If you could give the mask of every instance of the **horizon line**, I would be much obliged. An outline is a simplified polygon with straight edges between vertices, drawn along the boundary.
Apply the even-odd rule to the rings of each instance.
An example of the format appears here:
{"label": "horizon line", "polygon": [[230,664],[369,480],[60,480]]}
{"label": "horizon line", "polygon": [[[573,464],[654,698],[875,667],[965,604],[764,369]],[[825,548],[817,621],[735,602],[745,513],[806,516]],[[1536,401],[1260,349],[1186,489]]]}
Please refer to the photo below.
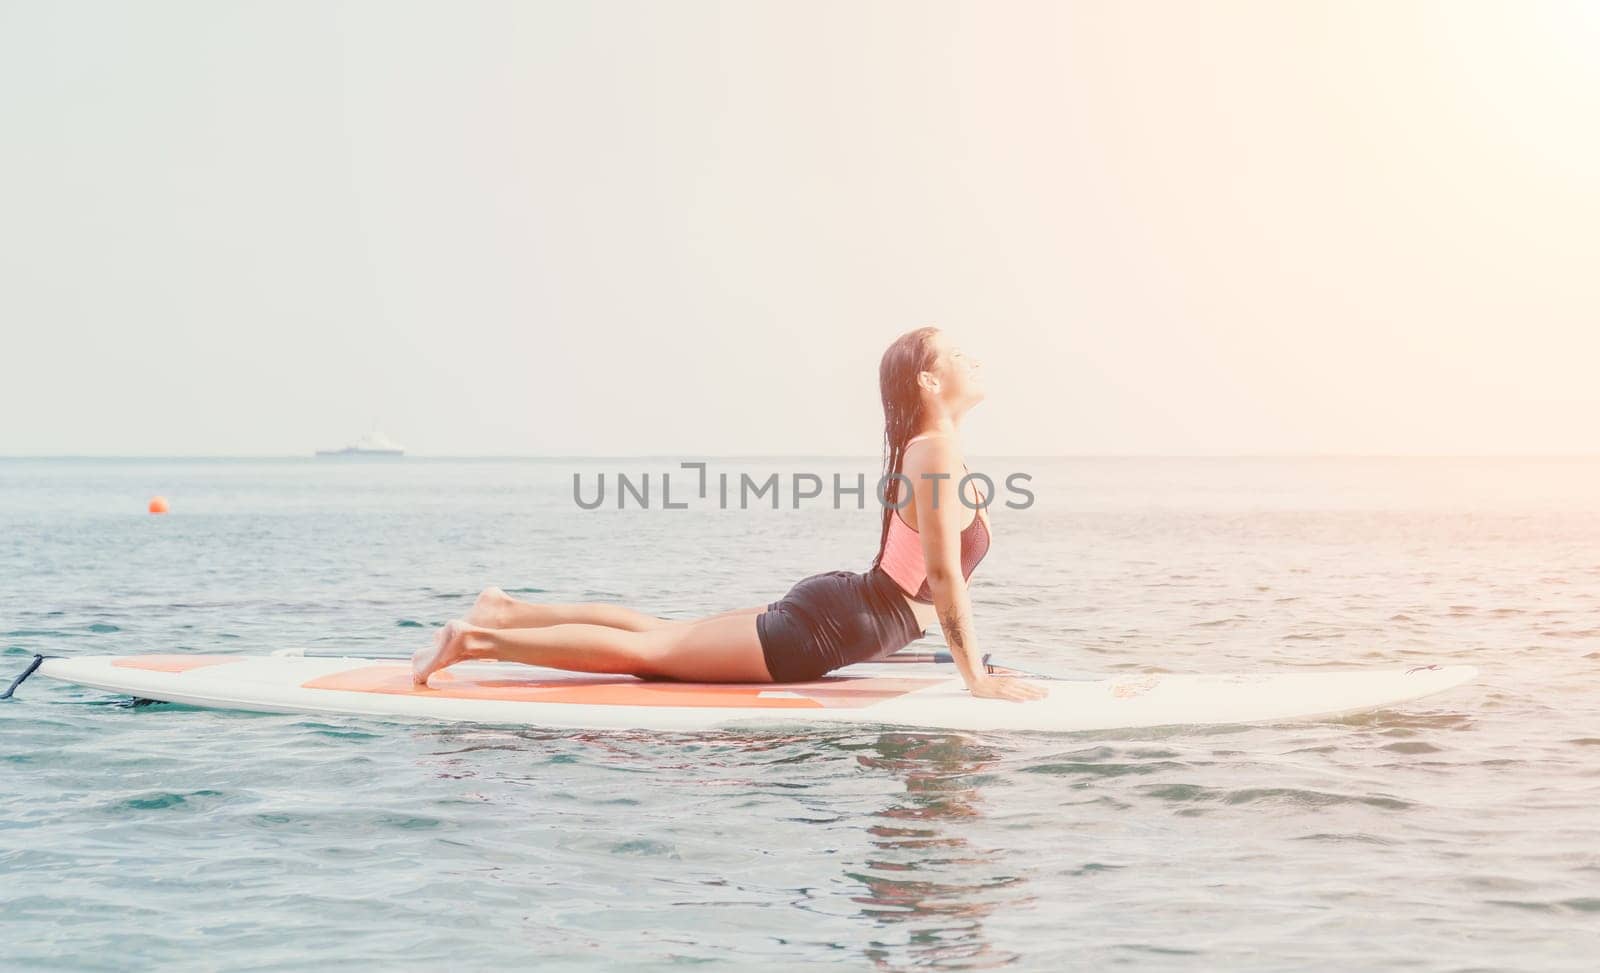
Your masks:
{"label": "horizon line", "polygon": [[[374,465],[402,463],[408,460],[444,461],[453,460],[592,460],[625,459],[697,461],[704,460],[773,459],[882,459],[882,454],[815,453],[747,453],[699,454],[687,459],[685,453],[523,454],[479,454],[419,453],[393,457],[320,456],[304,453],[167,453],[133,454],[110,453],[0,454],[0,460],[295,460],[339,464],[362,463]],[[1119,453],[972,453],[976,456],[1035,459],[1600,459],[1600,452],[1284,452],[1203,452],[1189,453],[1141,452]]]}

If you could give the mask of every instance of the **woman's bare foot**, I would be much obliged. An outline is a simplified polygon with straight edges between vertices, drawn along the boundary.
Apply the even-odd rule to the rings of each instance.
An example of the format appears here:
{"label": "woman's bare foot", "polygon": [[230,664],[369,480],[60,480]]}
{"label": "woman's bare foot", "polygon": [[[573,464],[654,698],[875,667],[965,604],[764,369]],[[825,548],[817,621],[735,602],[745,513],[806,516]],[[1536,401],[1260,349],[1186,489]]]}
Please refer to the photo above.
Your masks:
{"label": "woman's bare foot", "polygon": [[467,623],[476,627],[491,628],[505,627],[504,623],[514,600],[499,587],[492,586],[483,590],[477,598],[472,608],[464,618]]}
{"label": "woman's bare foot", "polygon": [[435,634],[433,644],[416,650],[411,658],[413,684],[420,686],[425,685],[429,677],[435,672],[462,660],[464,653],[464,637],[472,628],[468,623],[458,619],[449,621]]}

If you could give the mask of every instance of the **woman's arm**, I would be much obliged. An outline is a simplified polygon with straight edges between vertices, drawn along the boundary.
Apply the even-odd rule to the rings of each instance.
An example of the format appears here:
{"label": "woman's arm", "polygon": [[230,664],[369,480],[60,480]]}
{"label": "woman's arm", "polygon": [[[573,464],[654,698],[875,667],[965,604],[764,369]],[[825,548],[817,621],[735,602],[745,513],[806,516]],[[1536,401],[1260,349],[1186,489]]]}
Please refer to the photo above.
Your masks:
{"label": "woman's arm", "polygon": [[941,436],[928,439],[923,446],[907,454],[902,471],[910,478],[929,587],[945,639],[964,681],[974,696],[1018,700],[1038,699],[1046,695],[1044,688],[1013,679],[993,676],[984,671],[972,628],[970,599],[960,563],[960,537],[967,508],[957,493],[962,468],[959,453],[951,439]]}

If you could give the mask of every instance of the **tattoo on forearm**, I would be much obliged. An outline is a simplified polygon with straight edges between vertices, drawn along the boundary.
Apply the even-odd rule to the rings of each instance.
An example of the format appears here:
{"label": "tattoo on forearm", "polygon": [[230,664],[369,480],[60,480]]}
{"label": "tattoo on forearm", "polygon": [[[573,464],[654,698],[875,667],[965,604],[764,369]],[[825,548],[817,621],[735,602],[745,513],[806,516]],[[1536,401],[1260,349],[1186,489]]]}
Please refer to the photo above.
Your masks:
{"label": "tattoo on forearm", "polygon": [[967,623],[966,615],[960,611],[958,607],[953,605],[940,613],[940,622],[946,641],[953,653],[959,654],[965,651],[967,647],[965,628]]}

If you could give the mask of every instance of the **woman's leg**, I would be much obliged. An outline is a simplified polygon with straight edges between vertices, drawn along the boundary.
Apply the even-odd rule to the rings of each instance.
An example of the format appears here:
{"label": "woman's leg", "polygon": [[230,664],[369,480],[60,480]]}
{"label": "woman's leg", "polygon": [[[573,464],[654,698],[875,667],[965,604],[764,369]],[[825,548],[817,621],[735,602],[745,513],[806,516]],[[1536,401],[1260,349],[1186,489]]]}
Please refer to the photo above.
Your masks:
{"label": "woman's leg", "polygon": [[742,610],[700,620],[641,632],[585,623],[562,623],[543,627],[489,629],[454,620],[438,632],[434,646],[413,656],[413,678],[420,683],[437,670],[459,662],[473,660],[501,660],[575,671],[623,674],[688,681],[719,682],[771,682],[755,626],[756,613]]}
{"label": "woman's leg", "polygon": [[535,604],[514,599],[498,587],[489,587],[481,593],[465,619],[471,625],[484,628],[511,629],[544,627],[570,623],[596,625],[637,632],[648,631],[675,623],[671,620],[661,618],[619,606],[594,603],[560,604]]}
{"label": "woman's leg", "polygon": [[[695,623],[708,619],[665,619],[620,606],[594,603],[559,604],[537,604],[520,601],[511,597],[498,587],[489,587],[482,592],[465,619],[471,625],[483,628],[506,629],[533,628],[575,623],[604,626],[627,631],[642,632]],[[712,618],[743,614],[759,614],[766,605],[720,613]]]}

